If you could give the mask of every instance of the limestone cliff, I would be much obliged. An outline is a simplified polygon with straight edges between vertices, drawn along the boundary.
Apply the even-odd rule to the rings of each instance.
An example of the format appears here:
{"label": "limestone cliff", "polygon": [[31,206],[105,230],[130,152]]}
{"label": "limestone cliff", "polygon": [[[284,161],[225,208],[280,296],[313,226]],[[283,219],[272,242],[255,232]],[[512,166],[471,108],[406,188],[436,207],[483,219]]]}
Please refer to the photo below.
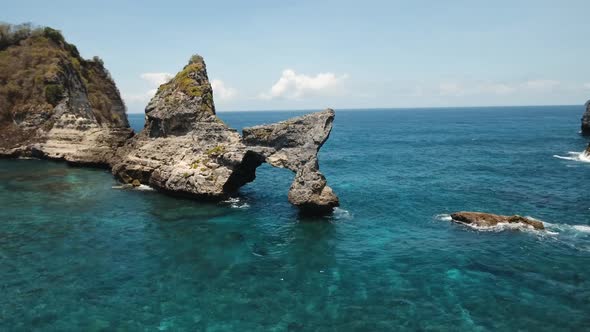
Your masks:
{"label": "limestone cliff", "polygon": [[317,152],[329,135],[334,117],[334,110],[328,110],[270,125],[248,128],[244,130],[244,140],[235,130],[228,127],[216,116],[211,87],[203,58],[199,56],[193,56],[185,67],[169,82],[161,86],[146,108],[146,121],[144,129],[119,150],[112,171],[117,178],[127,183],[142,183],[168,193],[191,196],[203,199],[221,199],[233,194],[243,185],[255,179],[256,168],[265,161],[274,166],[288,168],[297,174],[289,192],[289,200],[304,212],[315,213],[328,213],[338,204],[338,199],[326,183],[326,179],[318,170]]}
{"label": "limestone cliff", "polygon": [[49,28],[33,28],[27,25],[18,26],[0,25],[0,119],[0,156],[8,157],[27,156],[54,159],[62,159],[73,163],[102,165],[108,166],[116,150],[132,133],[126,118],[125,107],[118,90],[100,59],[86,60],[81,58],[75,46],[67,43],[59,31]]}
{"label": "limestone cliff", "polygon": [[81,58],[75,46],[67,43],[59,31],[49,28],[33,28],[29,25],[13,26],[0,24],[0,138],[0,157],[32,157],[65,160],[71,163],[110,167],[114,175],[123,182],[136,185],[146,184],[164,192],[195,197],[201,199],[222,199],[234,194],[245,184],[255,179],[257,167],[264,162],[292,170],[296,175],[289,192],[289,200],[304,212],[326,214],[340,203],[319,169],[317,153],[329,136],[335,114],[332,109],[273,124],[244,129],[244,138],[235,130],[228,127],[216,116],[212,90],[203,58],[197,55],[171,80],[161,86],[146,108],[146,120],[144,129],[134,137],[126,117],[124,105],[117,88],[100,59],[86,60]]}
{"label": "limestone cliff", "polygon": [[585,112],[582,117],[581,122],[581,131],[583,135],[590,135],[590,100],[586,102],[585,107]]}

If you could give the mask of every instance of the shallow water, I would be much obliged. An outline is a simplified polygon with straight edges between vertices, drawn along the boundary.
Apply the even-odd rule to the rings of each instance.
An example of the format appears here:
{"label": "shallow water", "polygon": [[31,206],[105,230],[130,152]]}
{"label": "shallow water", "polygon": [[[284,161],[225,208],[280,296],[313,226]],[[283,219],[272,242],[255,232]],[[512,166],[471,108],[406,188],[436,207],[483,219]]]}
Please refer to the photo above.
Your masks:
{"label": "shallow water", "polygon": [[[69,167],[60,163],[30,160],[0,160],[0,330],[257,331],[516,330],[589,330],[590,324],[590,163],[553,157],[584,150],[587,140],[577,134],[582,107],[552,107],[338,111],[332,135],[320,152],[320,166],[343,204],[332,217],[302,221],[286,197],[293,176],[290,171],[261,166],[256,181],[244,187],[240,198],[217,204],[172,198],[154,192],[113,189],[117,184],[107,171]],[[497,213],[526,215],[545,221],[548,232],[504,230],[479,231],[447,221],[446,215],[456,210],[479,210]],[[235,128],[285,119],[299,113],[285,112],[220,113],[224,121]],[[131,116],[133,127],[141,129],[143,116]]]}

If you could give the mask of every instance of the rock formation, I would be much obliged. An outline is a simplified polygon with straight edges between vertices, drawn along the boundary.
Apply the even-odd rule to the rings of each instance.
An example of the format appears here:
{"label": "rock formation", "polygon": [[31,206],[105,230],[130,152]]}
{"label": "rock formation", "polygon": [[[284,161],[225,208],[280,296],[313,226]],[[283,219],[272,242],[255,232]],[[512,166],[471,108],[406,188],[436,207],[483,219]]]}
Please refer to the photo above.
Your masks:
{"label": "rock formation", "polygon": [[333,110],[329,109],[324,111],[303,116],[274,124],[257,126],[243,129],[243,140],[249,150],[262,157],[264,161],[275,167],[287,168],[296,173],[289,192],[289,201],[303,210],[310,213],[317,213],[321,214],[330,211],[339,204],[339,200],[327,183],[325,178],[319,169],[317,154],[324,142],[328,139],[332,126],[335,114]]}
{"label": "rock formation", "polygon": [[76,47],[66,42],[59,31],[48,28],[40,28],[34,29],[27,25],[21,26],[0,25],[0,82],[7,82],[0,87],[0,157],[34,157],[65,160],[72,163],[108,166],[116,150],[132,133],[127,121],[124,104],[114,83],[100,59],[85,60],[80,57]]}
{"label": "rock formation", "polygon": [[204,62],[200,56],[193,56],[188,65],[169,82],[161,86],[146,108],[146,122],[143,130],[118,151],[120,158],[113,166],[113,174],[125,183],[131,183],[134,179],[160,190],[172,193],[196,196],[200,198],[220,199],[254,177],[240,179],[234,174],[245,158],[246,150],[239,134],[234,130],[227,127],[215,114],[211,86],[208,79]]}
{"label": "rock formation", "polygon": [[185,67],[169,82],[161,86],[146,108],[146,121],[144,129],[117,152],[118,157],[112,168],[113,174],[124,183],[139,182],[168,193],[193,196],[202,199],[222,199],[237,192],[240,187],[255,179],[256,168],[263,162],[279,167],[285,167],[296,173],[288,199],[306,213],[323,214],[331,211],[338,203],[338,198],[327,185],[324,177],[319,171],[317,156],[318,151],[329,135],[334,117],[334,110],[327,110],[274,124],[244,129],[244,140],[235,130],[228,127],[216,116],[211,86],[208,79],[204,60],[199,56],[193,56]]}
{"label": "rock formation", "polygon": [[499,215],[477,212],[466,212],[462,211],[451,214],[452,220],[456,222],[473,225],[479,227],[491,227],[496,226],[501,223],[518,223],[533,227],[534,229],[543,230],[544,226],[542,222],[528,218],[516,215],[510,216]]}
{"label": "rock formation", "polygon": [[240,187],[255,179],[256,168],[263,162],[292,170],[296,175],[289,193],[289,200],[306,213],[322,214],[330,212],[338,205],[338,199],[319,170],[317,153],[330,134],[335,111],[328,110],[269,125],[244,129],[244,140],[235,130],[228,127],[216,116],[212,90],[203,58],[197,55],[169,82],[161,86],[146,108],[146,120],[144,129],[134,137],[126,117],[124,104],[114,83],[100,59],[85,60],[80,57],[76,47],[66,42],[59,31],[48,28],[33,28],[29,25],[13,26],[0,24],[0,83],[7,83],[0,86],[0,157],[32,157],[65,160],[71,163],[109,167],[117,178],[130,186],[146,184],[164,192],[206,199],[222,199],[237,192]]}
{"label": "rock formation", "polygon": [[581,122],[581,131],[583,135],[590,135],[590,100],[586,102],[585,107],[585,112],[582,117]]}

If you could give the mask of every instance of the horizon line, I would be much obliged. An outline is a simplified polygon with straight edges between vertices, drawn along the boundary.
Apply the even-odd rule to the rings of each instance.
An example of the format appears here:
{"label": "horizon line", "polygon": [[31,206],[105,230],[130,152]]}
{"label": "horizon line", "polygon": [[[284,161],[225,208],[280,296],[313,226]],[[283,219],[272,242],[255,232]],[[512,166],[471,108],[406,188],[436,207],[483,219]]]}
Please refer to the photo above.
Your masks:
{"label": "horizon line", "polygon": [[[470,109],[481,108],[479,109],[488,108],[506,108],[510,107],[515,108],[548,107],[570,107],[577,106],[584,107],[584,104],[547,104],[545,105],[507,105],[485,106],[437,106],[415,107],[378,107],[356,108],[331,108],[337,111],[356,111],[363,110],[361,111],[382,110],[412,110],[435,109]],[[216,110],[216,113],[231,113],[264,112],[316,112],[319,110],[323,110],[330,107],[325,107],[323,108],[313,108],[291,109],[261,109],[257,110],[253,109],[239,110]],[[126,112],[127,115],[136,114],[138,115],[145,114],[145,112]]]}

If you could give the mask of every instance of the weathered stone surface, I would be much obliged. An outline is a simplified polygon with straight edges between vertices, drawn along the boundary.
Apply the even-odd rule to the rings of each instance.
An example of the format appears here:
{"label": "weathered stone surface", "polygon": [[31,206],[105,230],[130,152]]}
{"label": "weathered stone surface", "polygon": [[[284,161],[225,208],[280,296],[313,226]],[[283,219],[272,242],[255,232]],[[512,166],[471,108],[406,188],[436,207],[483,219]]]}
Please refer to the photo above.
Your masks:
{"label": "weathered stone surface", "polygon": [[544,226],[542,222],[528,218],[516,215],[508,216],[485,213],[477,212],[467,212],[463,211],[450,214],[453,221],[467,224],[471,224],[480,227],[491,227],[496,226],[501,223],[519,223],[530,226],[539,230],[543,230]]}
{"label": "weathered stone surface", "polygon": [[585,103],[585,112],[582,117],[581,122],[581,131],[583,135],[590,135],[590,100]]}
{"label": "weathered stone surface", "polygon": [[237,192],[240,187],[255,179],[255,170],[264,161],[274,166],[287,168],[295,172],[295,178],[289,193],[289,200],[303,211],[311,213],[329,213],[338,203],[338,199],[318,169],[317,152],[329,136],[334,118],[334,110],[328,110],[292,119],[275,124],[259,126],[244,129],[244,139],[234,130],[228,127],[216,116],[211,86],[207,77],[206,66],[201,56],[193,56],[187,65],[169,82],[162,85],[146,109],[146,124],[142,131],[127,142],[125,146],[117,151],[118,159],[113,166],[113,174],[125,183],[137,181],[165,192],[207,199],[221,199]]}
{"label": "weathered stone surface", "polygon": [[[29,36],[18,43],[0,51],[0,81],[7,80],[8,86],[14,86],[6,99],[5,90],[0,91],[0,157],[34,157],[65,160],[72,163],[98,165],[108,167],[116,150],[132,134],[125,112],[125,106],[115,85],[100,59],[85,60],[80,57],[75,47],[65,42],[59,32],[48,27],[43,30],[28,31]],[[19,87],[28,90],[22,93],[14,92]],[[36,64],[31,66],[26,63]]]}
{"label": "weathered stone surface", "polygon": [[199,56],[193,56],[188,64],[169,82],[161,86],[146,108],[146,121],[144,129],[118,151],[119,159],[114,165],[112,170],[114,175],[125,183],[130,183],[135,180],[166,192],[193,196],[204,199],[222,199],[245,183],[235,183],[237,177],[232,175],[241,164],[247,152],[239,134],[234,130],[227,127],[215,114],[211,86],[208,79],[204,60]]}
{"label": "weathered stone surface", "polygon": [[287,168],[295,173],[295,177],[289,192],[289,201],[307,213],[327,213],[340,204],[338,198],[327,184],[325,177],[319,170],[317,154],[321,147],[328,138],[331,131],[335,113],[331,108],[324,111],[310,114],[273,124],[256,126],[243,129],[243,140],[249,149],[262,157],[264,161],[276,167]]}
{"label": "weathered stone surface", "polygon": [[[9,81],[10,87],[0,87],[0,157],[33,157],[65,160],[71,163],[110,167],[114,175],[129,187],[138,187],[145,184],[168,193],[193,196],[202,199],[222,199],[237,192],[241,186],[255,179],[256,168],[263,162],[292,170],[296,175],[289,193],[289,200],[306,213],[329,213],[338,203],[338,199],[319,171],[317,153],[330,134],[335,111],[328,110],[269,125],[259,126],[245,129],[245,140],[235,130],[228,127],[216,116],[212,90],[202,56],[193,56],[185,67],[169,83],[162,84],[146,108],[146,120],[144,129],[134,137],[126,117],[124,104],[115,85],[100,59],[86,60],[80,58],[75,46],[67,44],[59,32],[53,29],[33,30],[20,41],[0,50],[8,53],[0,58],[0,81]],[[28,58],[32,54],[39,57],[29,62],[38,64],[33,72],[22,59]],[[19,84],[34,89],[27,94],[18,95]]]}

